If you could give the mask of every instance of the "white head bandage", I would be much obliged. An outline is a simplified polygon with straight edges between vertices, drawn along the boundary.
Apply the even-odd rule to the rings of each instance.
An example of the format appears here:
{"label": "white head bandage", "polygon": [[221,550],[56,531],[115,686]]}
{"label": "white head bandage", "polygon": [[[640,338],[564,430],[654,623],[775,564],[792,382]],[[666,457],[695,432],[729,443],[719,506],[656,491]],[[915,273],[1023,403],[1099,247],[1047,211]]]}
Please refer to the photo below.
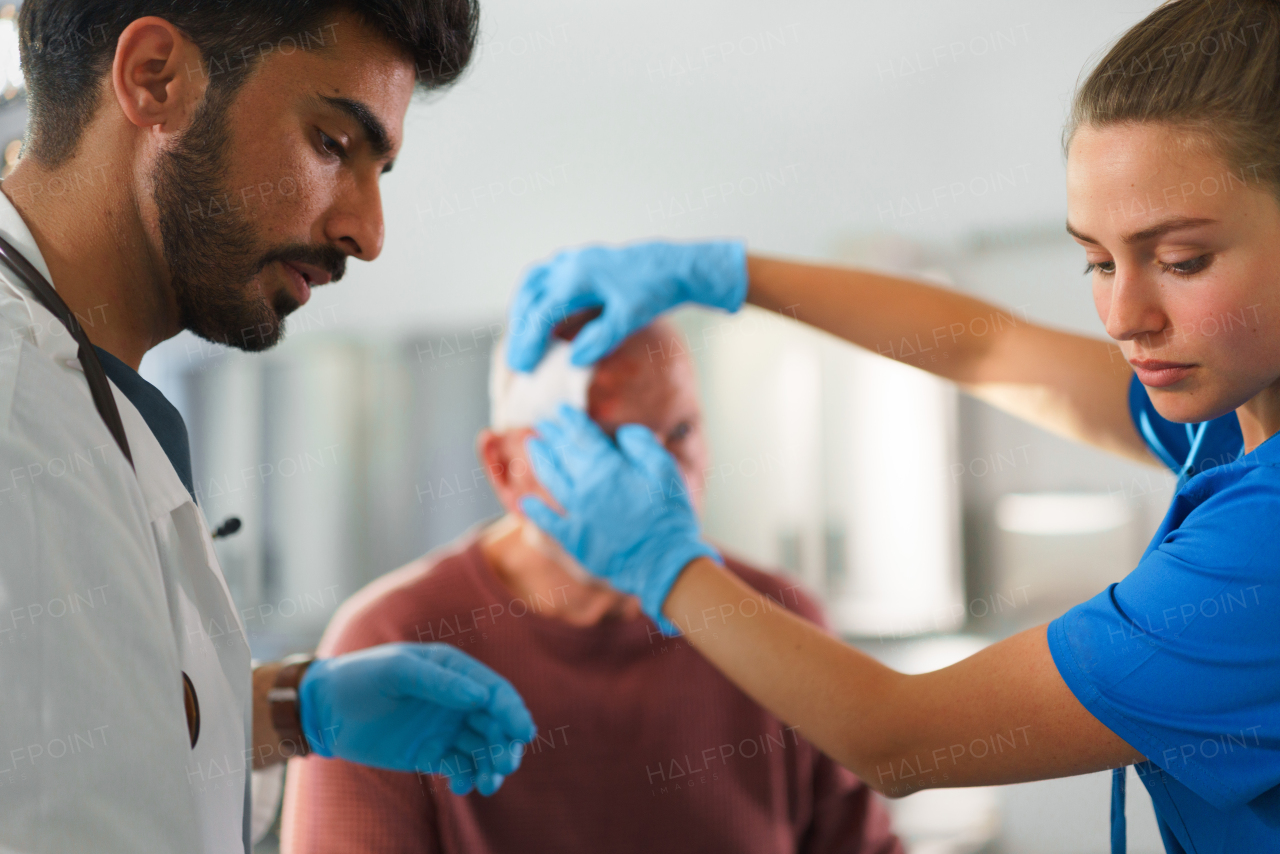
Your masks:
{"label": "white head bandage", "polygon": [[489,385],[491,412],[490,427],[497,431],[533,426],[540,419],[553,416],[560,403],[567,403],[580,409],[586,409],[588,392],[594,369],[574,366],[570,361],[571,346],[569,342],[553,338],[543,358],[532,373],[515,372],[507,366],[505,338],[498,341],[492,354]]}

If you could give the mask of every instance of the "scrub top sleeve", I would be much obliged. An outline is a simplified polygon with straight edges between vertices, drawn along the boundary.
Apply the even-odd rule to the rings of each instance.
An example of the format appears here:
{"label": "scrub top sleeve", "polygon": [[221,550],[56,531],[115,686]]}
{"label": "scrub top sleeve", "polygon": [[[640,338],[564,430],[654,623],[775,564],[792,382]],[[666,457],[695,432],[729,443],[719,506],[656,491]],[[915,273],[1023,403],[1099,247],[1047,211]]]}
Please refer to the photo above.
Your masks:
{"label": "scrub top sleeve", "polygon": [[1079,701],[1110,729],[1191,790],[1221,810],[1246,803],[1280,783],[1280,630],[1280,588],[1276,578],[1280,560],[1280,480],[1273,466],[1260,466],[1215,491],[1211,482],[1179,494],[1161,531],[1133,573],[1051,623],[1047,637],[1058,670]]}

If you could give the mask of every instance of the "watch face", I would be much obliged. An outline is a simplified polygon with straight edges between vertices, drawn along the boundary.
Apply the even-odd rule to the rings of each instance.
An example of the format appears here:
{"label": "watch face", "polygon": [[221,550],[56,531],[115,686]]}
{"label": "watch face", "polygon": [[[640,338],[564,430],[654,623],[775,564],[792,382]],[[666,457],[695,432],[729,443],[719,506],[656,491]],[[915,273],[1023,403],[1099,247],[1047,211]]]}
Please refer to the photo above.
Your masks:
{"label": "watch face", "polygon": [[200,731],[200,712],[198,698],[193,683],[187,674],[182,672],[184,695],[184,703],[189,734],[192,748],[196,745]]}

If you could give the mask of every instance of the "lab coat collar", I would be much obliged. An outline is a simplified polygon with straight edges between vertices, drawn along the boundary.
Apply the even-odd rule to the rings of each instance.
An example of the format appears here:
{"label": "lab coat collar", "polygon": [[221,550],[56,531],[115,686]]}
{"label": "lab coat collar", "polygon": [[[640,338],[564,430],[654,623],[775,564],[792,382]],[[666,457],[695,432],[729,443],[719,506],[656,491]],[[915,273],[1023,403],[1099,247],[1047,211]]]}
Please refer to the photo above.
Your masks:
{"label": "lab coat collar", "polygon": [[[0,279],[7,283],[25,311],[25,318],[13,317],[14,323],[27,323],[29,337],[38,349],[59,364],[80,369],[78,358],[78,346],[70,333],[55,316],[40,303],[15,274],[0,266]],[[52,282],[47,265],[28,227],[15,207],[6,195],[0,192],[0,231],[46,279]]]}
{"label": "lab coat collar", "polygon": [[13,246],[18,249],[37,270],[48,279],[52,281],[48,267],[35,241],[22,217],[7,195],[0,193],[0,230]]}
{"label": "lab coat collar", "polygon": [[[134,456],[134,465],[150,519],[154,521],[167,515],[182,504],[192,499],[159,443],[132,402],[112,383],[114,394]],[[82,373],[76,342],[59,320],[43,306],[17,278],[0,266],[0,278],[9,283],[23,302],[31,319],[31,327],[37,348],[57,363]],[[45,261],[27,225],[8,197],[0,192],[0,231],[57,290]],[[92,403],[86,386],[86,405],[97,419]]]}

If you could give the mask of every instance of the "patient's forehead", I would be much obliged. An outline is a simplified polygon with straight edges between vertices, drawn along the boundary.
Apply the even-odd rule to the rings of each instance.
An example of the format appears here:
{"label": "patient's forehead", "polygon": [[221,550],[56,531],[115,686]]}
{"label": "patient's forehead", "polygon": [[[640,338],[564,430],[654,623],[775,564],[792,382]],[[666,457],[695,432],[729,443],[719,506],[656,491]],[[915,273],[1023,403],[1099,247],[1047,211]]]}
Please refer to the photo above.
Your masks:
{"label": "patient's forehead", "polygon": [[588,394],[588,410],[593,419],[605,426],[614,426],[624,423],[640,423],[657,430],[670,429],[671,423],[698,415],[698,406],[695,374],[685,338],[671,322],[659,320],[629,337],[618,349],[597,363]]}

